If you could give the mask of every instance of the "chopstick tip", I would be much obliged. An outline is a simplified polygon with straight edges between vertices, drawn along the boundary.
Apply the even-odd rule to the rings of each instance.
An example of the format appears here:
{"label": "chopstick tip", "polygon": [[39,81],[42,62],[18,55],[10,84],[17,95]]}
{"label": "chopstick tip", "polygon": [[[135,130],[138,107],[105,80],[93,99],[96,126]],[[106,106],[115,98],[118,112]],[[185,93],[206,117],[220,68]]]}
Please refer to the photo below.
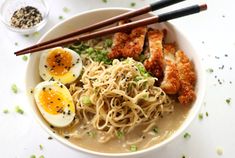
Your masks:
{"label": "chopstick tip", "polygon": [[200,5],[200,11],[208,10],[207,9],[207,4],[204,4]]}

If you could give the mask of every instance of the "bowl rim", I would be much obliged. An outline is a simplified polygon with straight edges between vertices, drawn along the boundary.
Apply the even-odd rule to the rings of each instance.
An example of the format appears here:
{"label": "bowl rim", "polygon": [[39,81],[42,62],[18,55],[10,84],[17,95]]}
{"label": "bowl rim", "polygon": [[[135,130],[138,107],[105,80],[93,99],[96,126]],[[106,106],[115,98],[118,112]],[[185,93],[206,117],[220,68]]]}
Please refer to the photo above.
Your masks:
{"label": "bowl rim", "polygon": [[[86,154],[90,154],[95,156],[112,157],[130,157],[138,155],[141,155],[149,153],[151,151],[159,149],[169,143],[176,138],[185,131],[195,118],[199,111],[202,105],[203,99],[205,95],[205,87],[206,83],[205,72],[203,68],[203,64],[201,60],[200,55],[196,53],[196,57],[198,58],[198,73],[200,73],[200,82],[201,84],[197,87],[201,89],[198,91],[198,95],[196,100],[194,106],[196,106],[193,113],[189,116],[188,114],[187,118],[173,134],[161,142],[145,149],[140,150],[135,152],[119,153],[111,153],[99,152],[84,148],[74,144],[54,133],[53,132],[48,126],[44,124],[38,116],[34,114],[33,117],[37,120],[44,130],[50,135],[55,138],[59,142],[76,151],[78,151],[82,152]],[[130,11],[135,9],[133,9],[120,7],[111,7],[107,8],[100,8],[86,11],[76,14],[65,20],[57,24],[50,29],[41,37],[37,43],[39,43],[52,31],[56,28],[73,19],[83,15],[97,12],[102,11],[123,11],[125,12]],[[170,23],[168,22],[164,22],[168,24],[167,25],[171,26],[189,43],[190,43],[188,39],[184,34]],[[28,63],[26,72],[26,76],[25,80],[27,80],[27,76],[29,69],[29,62]],[[196,49],[190,44],[190,46],[192,50],[192,52],[196,52]],[[30,110],[34,112],[34,111],[31,104],[30,106]],[[152,13],[148,13],[149,16],[154,16],[154,14]],[[31,94],[27,93],[28,99],[29,99]],[[27,82],[26,83],[26,91],[28,89]],[[197,100],[197,105],[196,103]]]}
{"label": "bowl rim", "polygon": [[43,20],[39,23],[29,28],[24,29],[18,28],[11,26],[9,22],[6,21],[2,14],[2,11],[7,2],[7,0],[6,0],[2,2],[0,8],[0,19],[5,26],[9,29],[15,32],[22,34],[29,34],[35,32],[39,30],[45,26],[48,20],[49,15],[50,11],[50,8],[48,2],[44,0],[41,0],[42,5],[45,7],[45,15],[43,16]]}

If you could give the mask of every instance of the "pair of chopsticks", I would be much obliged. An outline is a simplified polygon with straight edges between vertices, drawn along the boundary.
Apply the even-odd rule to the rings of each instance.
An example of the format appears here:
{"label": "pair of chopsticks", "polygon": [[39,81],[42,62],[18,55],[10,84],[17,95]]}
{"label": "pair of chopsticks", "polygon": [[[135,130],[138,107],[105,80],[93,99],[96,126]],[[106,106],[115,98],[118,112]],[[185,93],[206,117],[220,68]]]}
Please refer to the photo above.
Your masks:
{"label": "pair of chopsticks", "polygon": [[[207,5],[205,4],[199,5],[195,5],[180,9],[165,13],[155,16],[143,19],[122,25],[109,28],[94,32],[91,32],[95,30],[112,24],[121,20],[123,20],[131,18],[153,11],[172,5],[181,2],[185,0],[161,0],[149,5],[142,8],[125,13],[111,18],[91,25],[77,30],[71,33],[40,43],[34,45],[19,51],[15,52],[16,57],[17,56],[25,54],[32,53],[43,50],[59,46],[62,46],[70,44],[79,41],[89,40],[90,39],[115,33],[117,32],[121,32],[138,27],[142,26],[146,26],[155,23],[159,23],[185,16],[193,14],[198,13],[207,9]],[[86,33],[88,34],[83,34]]]}

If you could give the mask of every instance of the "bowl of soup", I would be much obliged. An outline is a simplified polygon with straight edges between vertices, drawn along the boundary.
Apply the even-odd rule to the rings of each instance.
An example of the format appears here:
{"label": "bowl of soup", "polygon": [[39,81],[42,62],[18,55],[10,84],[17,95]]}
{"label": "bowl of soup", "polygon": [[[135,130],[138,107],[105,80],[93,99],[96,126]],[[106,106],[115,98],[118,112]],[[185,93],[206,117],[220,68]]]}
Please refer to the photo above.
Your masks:
{"label": "bowl of soup", "polygon": [[[189,41],[180,30],[171,23],[167,22],[145,26],[85,41],[77,42],[31,54],[27,69],[26,80],[26,86],[31,109],[36,120],[50,135],[60,142],[80,152],[103,157],[138,157],[159,150],[178,136],[188,127],[197,114],[201,106],[205,90],[205,76],[199,56]],[[129,9],[119,8],[106,8],[93,10],[78,14],[58,24],[48,31],[38,42],[42,42],[71,32],[117,15],[130,11]],[[147,14],[130,20],[133,20],[153,16],[153,14]],[[131,21],[119,21],[115,25],[122,25]]]}

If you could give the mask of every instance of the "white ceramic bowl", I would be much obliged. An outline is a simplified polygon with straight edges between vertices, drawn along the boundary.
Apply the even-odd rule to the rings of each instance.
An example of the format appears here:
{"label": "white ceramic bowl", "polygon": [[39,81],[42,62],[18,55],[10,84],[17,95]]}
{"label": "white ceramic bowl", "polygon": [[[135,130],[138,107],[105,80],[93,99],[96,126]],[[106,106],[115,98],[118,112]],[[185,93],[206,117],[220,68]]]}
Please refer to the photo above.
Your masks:
{"label": "white ceramic bowl", "polygon": [[[140,151],[127,153],[105,153],[97,152],[82,148],[74,144],[54,133],[53,133],[48,124],[43,118],[36,105],[32,94],[29,93],[29,91],[35,87],[38,83],[42,81],[40,77],[38,69],[40,53],[35,53],[31,55],[27,70],[26,79],[26,86],[28,93],[28,96],[31,108],[36,119],[43,128],[53,137],[69,147],[89,154],[96,155],[104,157],[137,157],[145,155],[148,153],[161,149],[161,148],[181,134],[193,120],[197,114],[201,106],[205,90],[205,79],[204,70],[201,63],[200,58],[196,52],[193,48],[191,43],[188,40],[183,34],[183,33],[176,28],[170,23],[154,24],[153,27],[162,28],[166,28],[168,31],[167,37],[168,37],[167,41],[176,41],[179,47],[180,48],[185,51],[188,56],[193,60],[198,78],[196,88],[197,98],[189,112],[188,116],[179,129],[173,134],[168,138],[160,143],[146,149]],[[128,9],[118,8],[110,8],[106,9],[99,9],[86,12],[79,14],[72,17],[55,26],[46,33],[39,41],[40,42],[48,40],[54,37],[60,36],[64,34],[68,33],[74,30],[97,22],[114,16],[128,11]],[[151,16],[151,14],[147,14],[145,16]]]}

